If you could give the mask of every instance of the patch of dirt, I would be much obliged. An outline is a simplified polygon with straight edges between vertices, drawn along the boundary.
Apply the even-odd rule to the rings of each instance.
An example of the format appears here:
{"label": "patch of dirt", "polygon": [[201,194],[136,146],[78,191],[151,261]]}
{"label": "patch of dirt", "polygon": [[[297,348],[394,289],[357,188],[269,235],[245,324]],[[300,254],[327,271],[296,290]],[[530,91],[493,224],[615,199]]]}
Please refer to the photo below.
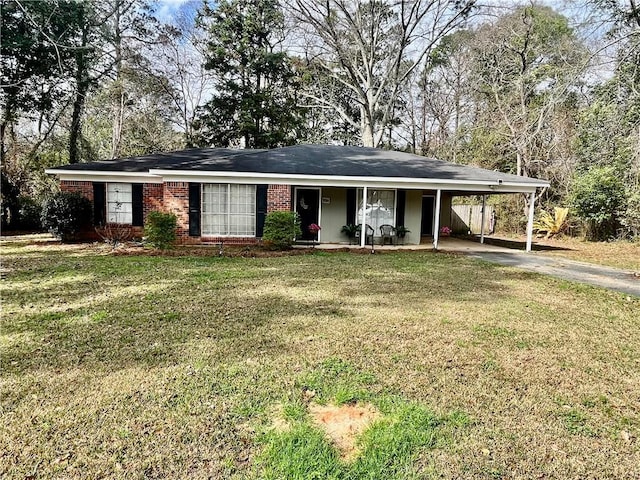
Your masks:
{"label": "patch of dirt", "polygon": [[313,403],[309,405],[309,412],[312,419],[315,424],[323,429],[339,451],[343,460],[349,461],[354,459],[358,455],[359,451],[356,444],[357,437],[374,421],[381,417],[380,413],[372,404],[357,405],[344,405],[340,406],[330,405],[319,405]]}
{"label": "patch of dirt", "polygon": [[271,427],[274,430],[279,433],[287,432],[291,430],[291,425],[284,417],[283,408],[282,404],[278,403],[271,409],[270,416],[272,420]]}

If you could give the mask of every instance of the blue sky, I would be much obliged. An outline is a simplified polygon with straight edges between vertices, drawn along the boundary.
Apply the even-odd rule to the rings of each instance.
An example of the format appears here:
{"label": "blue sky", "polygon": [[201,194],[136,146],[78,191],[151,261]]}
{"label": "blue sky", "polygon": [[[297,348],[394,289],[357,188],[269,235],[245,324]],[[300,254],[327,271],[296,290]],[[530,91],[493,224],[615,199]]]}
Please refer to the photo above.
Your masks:
{"label": "blue sky", "polygon": [[158,0],[153,2],[156,10],[155,15],[161,21],[170,23],[170,21],[182,12],[186,10],[194,11],[194,3],[198,6],[201,4],[201,0]]}

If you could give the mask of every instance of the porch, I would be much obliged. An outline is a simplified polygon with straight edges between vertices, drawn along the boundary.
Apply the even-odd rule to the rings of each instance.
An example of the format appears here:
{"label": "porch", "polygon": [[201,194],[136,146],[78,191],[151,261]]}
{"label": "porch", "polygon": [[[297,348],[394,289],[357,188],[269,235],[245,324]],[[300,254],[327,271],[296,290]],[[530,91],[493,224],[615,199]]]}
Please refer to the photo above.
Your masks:
{"label": "porch", "polygon": [[[509,252],[511,253],[521,251],[521,248],[500,246],[487,243],[480,243],[480,236],[475,239],[466,239],[454,237],[440,237],[438,244],[438,251],[447,252],[473,253],[486,252]],[[319,243],[313,247],[320,250],[363,249],[376,251],[419,250],[434,250],[433,238],[427,240],[417,244],[380,245],[376,241],[373,246],[369,245],[362,247],[358,244],[338,243]],[[308,248],[311,244],[298,244],[293,248]]]}

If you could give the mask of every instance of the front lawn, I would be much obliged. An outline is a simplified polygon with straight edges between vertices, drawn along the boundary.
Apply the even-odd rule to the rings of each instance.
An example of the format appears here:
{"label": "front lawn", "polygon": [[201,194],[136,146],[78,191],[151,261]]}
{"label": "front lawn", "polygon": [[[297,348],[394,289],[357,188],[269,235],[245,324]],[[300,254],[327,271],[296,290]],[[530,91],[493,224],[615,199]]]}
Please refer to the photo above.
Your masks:
{"label": "front lawn", "polygon": [[610,242],[591,242],[577,238],[567,237],[563,237],[558,239],[536,239],[536,243],[547,246],[554,247],[555,249],[545,251],[544,254],[561,257],[566,257],[574,260],[603,265],[634,271],[640,272],[640,241],[630,241],[622,240]]}
{"label": "front lawn", "polygon": [[[444,253],[408,252],[366,254],[321,252],[276,258],[228,258],[212,256],[117,256],[100,247],[27,241],[2,244],[2,320],[0,334],[0,477],[10,479],[41,478],[554,478],[639,478],[640,470],[640,299]],[[358,439],[359,455],[346,461],[310,419],[309,408],[313,405],[370,405],[380,416]]]}

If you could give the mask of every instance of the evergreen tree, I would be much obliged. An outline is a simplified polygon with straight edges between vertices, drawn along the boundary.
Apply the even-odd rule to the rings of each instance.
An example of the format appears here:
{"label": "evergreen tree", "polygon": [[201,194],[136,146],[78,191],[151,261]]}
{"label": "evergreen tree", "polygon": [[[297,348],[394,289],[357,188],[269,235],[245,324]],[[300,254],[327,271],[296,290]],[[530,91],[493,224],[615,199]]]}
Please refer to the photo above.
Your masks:
{"label": "evergreen tree", "polygon": [[227,0],[219,3],[213,10],[205,5],[199,20],[207,24],[209,33],[206,67],[214,75],[215,94],[202,110],[196,123],[200,133],[199,144],[226,147],[244,143],[244,148],[266,148],[296,143],[302,123],[302,111],[296,105],[296,78],[289,57],[282,49],[284,19],[278,3],[273,0]]}

